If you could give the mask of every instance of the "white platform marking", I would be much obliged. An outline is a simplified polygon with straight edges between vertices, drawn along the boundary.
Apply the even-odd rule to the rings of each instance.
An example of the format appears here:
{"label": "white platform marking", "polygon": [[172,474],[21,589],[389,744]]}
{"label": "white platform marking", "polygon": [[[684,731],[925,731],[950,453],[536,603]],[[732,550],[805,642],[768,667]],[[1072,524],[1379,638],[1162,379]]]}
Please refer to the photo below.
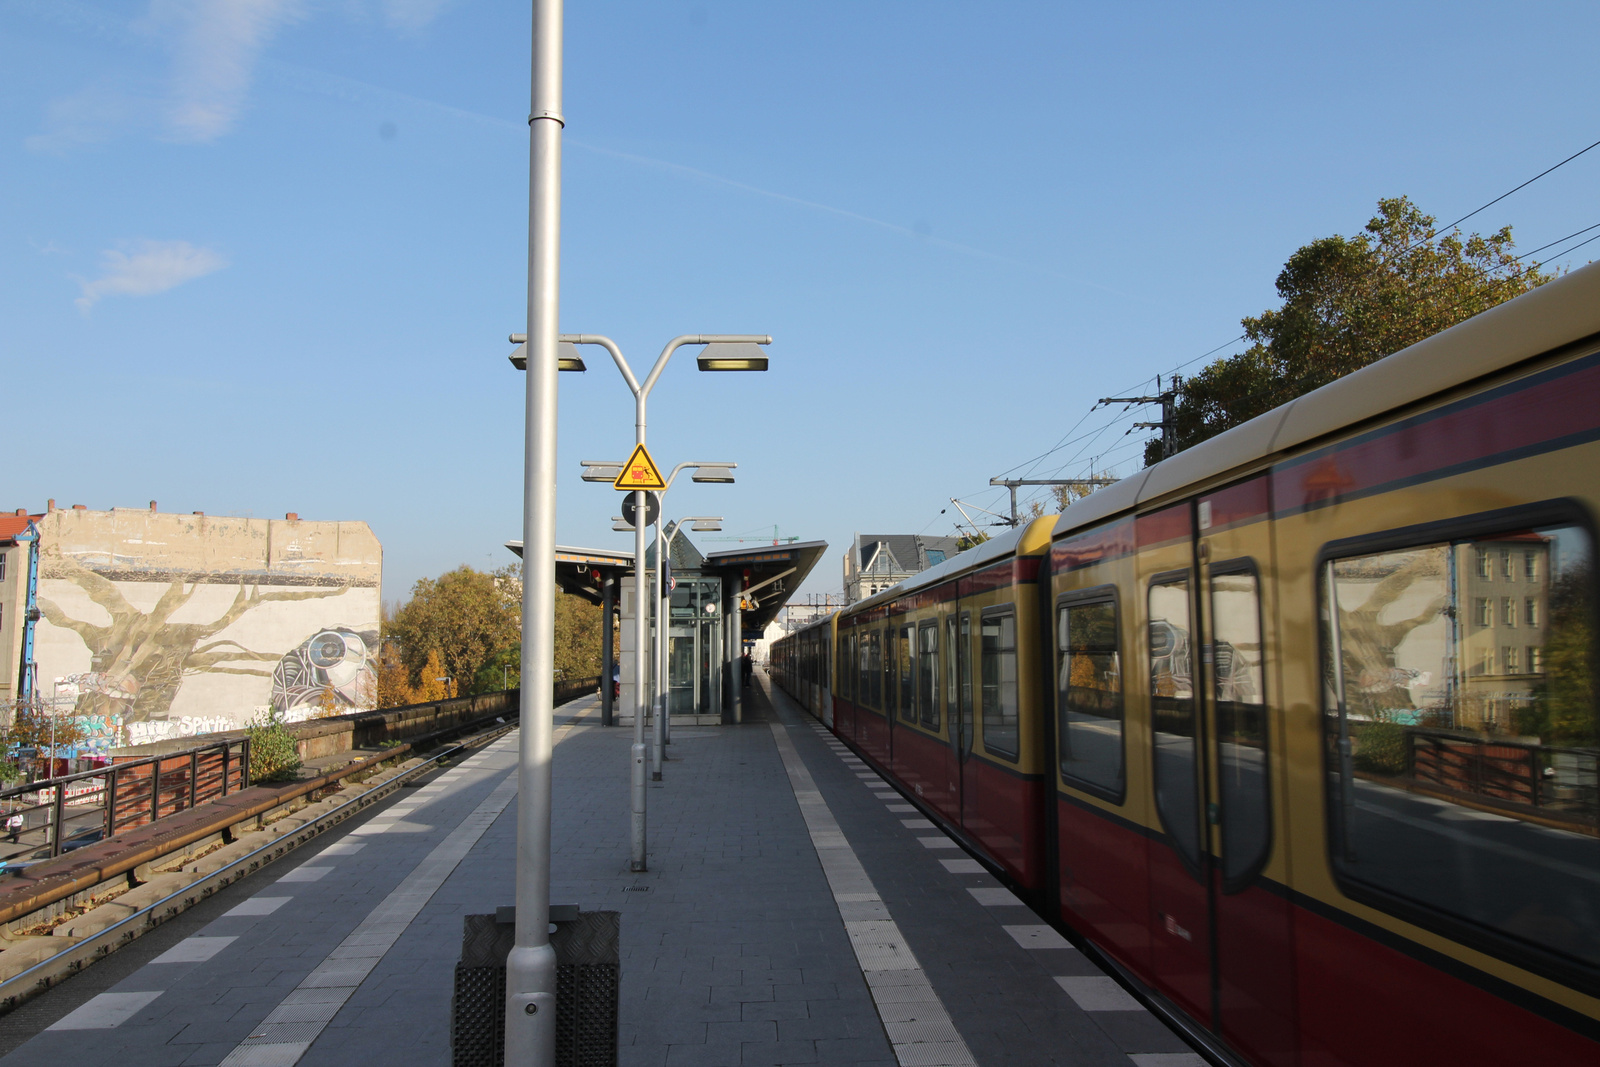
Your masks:
{"label": "white platform marking", "polygon": [[846,839],[781,723],[769,724],[802,815],[863,974],[901,1067],[974,1067],[976,1063],[895,922],[889,917],[871,880]]}
{"label": "white platform marking", "polygon": [[143,992],[103,993],[96,996],[47,1028],[51,1030],[83,1030],[115,1028],[160,996],[162,991],[145,991]]}
{"label": "white platform marking", "polygon": [[195,963],[208,961],[224,948],[237,939],[233,936],[213,937],[195,936],[185,939],[152,960],[151,964]]}

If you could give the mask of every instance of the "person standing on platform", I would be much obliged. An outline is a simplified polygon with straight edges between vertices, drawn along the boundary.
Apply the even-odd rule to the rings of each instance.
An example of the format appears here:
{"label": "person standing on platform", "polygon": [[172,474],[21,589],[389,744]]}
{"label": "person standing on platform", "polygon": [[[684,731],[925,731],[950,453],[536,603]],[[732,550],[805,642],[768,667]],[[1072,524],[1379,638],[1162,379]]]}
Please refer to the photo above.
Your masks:
{"label": "person standing on platform", "polygon": [[744,688],[749,688],[753,669],[752,657],[747,650],[740,658],[742,682]]}

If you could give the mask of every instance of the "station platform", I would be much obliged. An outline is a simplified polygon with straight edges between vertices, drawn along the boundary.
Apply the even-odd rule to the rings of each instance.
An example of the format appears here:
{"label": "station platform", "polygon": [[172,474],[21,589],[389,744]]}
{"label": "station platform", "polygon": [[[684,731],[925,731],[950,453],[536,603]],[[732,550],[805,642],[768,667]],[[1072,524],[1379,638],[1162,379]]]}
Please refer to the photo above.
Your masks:
{"label": "station platform", "polygon": [[[628,871],[628,730],[600,728],[597,697],[557,709],[552,901],[622,912],[620,1060],[624,1067],[813,1064],[895,1067],[1076,1065],[1202,1067],[1203,1059],[1029,910],[758,672],[740,726],[674,726],[669,762],[649,793],[649,871]],[[0,1067],[57,1063],[143,1065],[448,1065],[453,967],[461,949],[462,917],[513,903],[516,738],[513,733],[335,830],[291,857],[229,887],[0,1020]]]}

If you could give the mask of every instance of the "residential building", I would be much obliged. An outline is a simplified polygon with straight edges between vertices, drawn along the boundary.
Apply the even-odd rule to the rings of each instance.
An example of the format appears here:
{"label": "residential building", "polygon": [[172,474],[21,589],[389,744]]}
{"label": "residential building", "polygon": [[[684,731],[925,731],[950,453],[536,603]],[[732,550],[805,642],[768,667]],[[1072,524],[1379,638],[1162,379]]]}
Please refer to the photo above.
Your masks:
{"label": "residential building", "polygon": [[845,596],[848,603],[859,602],[960,552],[959,540],[954,537],[932,537],[920,535],[863,535],[858,533],[845,557],[843,571]]}

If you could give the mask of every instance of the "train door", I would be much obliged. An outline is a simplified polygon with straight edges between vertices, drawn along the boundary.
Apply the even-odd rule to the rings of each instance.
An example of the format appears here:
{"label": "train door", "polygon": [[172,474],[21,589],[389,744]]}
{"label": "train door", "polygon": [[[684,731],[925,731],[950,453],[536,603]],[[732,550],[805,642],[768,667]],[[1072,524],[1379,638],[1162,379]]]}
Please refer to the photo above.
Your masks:
{"label": "train door", "polygon": [[947,818],[959,825],[961,814],[961,784],[959,687],[958,652],[959,613],[953,606],[942,615],[940,624],[943,628],[938,687],[941,691],[946,743],[944,747],[944,771]]}
{"label": "train door", "polygon": [[956,718],[951,736],[957,768],[957,808],[960,824],[965,827],[972,820],[975,797],[968,787],[967,765],[971,757],[974,737],[973,639],[972,612],[963,608],[959,613],[957,638],[954,645],[957,680]]}
{"label": "train door", "polygon": [[1206,861],[1213,927],[1213,1028],[1256,1063],[1292,1064],[1294,1055],[1291,917],[1283,883],[1283,859],[1273,857],[1273,747],[1278,743],[1270,710],[1267,672],[1275,666],[1266,619],[1273,618],[1269,577],[1274,573],[1267,481],[1264,476],[1203,497],[1196,503],[1196,569],[1201,585],[1202,679],[1198,689],[1204,711],[1207,853]]}

